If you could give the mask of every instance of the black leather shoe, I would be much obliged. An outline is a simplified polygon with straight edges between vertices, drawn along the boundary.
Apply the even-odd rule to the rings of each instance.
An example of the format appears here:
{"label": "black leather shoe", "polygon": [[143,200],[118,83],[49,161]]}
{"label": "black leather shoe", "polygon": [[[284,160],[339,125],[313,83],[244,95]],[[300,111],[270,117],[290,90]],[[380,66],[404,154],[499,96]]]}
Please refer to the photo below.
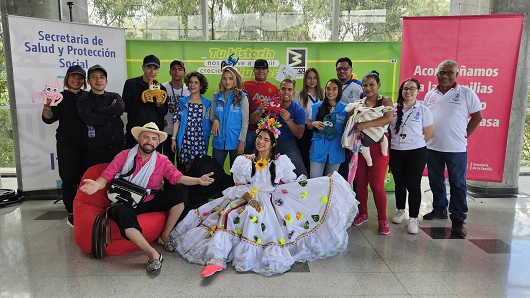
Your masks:
{"label": "black leather shoe", "polygon": [[442,219],[446,219],[448,218],[447,213],[436,213],[433,211],[431,211],[423,216],[424,221],[425,220]]}
{"label": "black leather shoe", "polygon": [[458,221],[453,221],[452,224],[452,233],[456,236],[460,238],[465,239],[467,235],[467,231],[464,227],[464,222]]}

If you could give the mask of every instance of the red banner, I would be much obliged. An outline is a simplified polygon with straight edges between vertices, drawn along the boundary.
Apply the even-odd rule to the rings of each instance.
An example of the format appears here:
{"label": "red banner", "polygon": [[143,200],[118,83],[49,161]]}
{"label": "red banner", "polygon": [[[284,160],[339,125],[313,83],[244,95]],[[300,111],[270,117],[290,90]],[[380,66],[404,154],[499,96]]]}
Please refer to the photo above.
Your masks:
{"label": "red banner", "polygon": [[458,84],[469,87],[476,92],[482,104],[482,121],[477,129],[469,139],[467,148],[468,156],[467,179],[481,181],[502,182],[511,107],[524,15],[489,15],[485,16],[414,17],[405,17],[403,23],[402,52],[400,72],[400,81],[412,77],[419,79],[423,87],[417,99],[422,99],[428,91],[434,89],[437,84],[436,74],[438,64],[446,59],[455,60],[459,66]]}

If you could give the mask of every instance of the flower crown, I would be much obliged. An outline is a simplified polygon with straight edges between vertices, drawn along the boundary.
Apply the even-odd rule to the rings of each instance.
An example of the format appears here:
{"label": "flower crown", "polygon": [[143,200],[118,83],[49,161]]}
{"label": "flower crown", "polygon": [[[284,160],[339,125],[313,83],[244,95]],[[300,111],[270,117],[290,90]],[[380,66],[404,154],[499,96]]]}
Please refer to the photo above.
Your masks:
{"label": "flower crown", "polygon": [[277,139],[281,133],[279,129],[282,125],[282,124],[277,121],[273,118],[271,118],[268,116],[260,119],[258,123],[258,128],[255,133],[259,133],[259,130],[266,129],[272,132],[275,138]]}

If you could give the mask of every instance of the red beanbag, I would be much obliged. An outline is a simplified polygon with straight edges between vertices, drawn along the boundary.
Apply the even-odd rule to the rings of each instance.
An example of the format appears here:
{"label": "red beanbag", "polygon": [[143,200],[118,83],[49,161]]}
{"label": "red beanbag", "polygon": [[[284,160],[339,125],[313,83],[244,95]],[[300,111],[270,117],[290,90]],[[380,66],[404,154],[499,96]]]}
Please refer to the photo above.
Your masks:
{"label": "red beanbag", "polygon": [[[107,187],[92,195],[88,195],[78,190],[74,202],[74,238],[76,243],[82,251],[90,254],[92,247],[91,239],[93,224],[97,215],[103,212],[111,203],[107,196]],[[150,243],[154,242],[160,235],[166,222],[166,212],[152,212],[138,215],[138,219],[139,223],[142,228],[142,233],[146,240]],[[111,243],[105,247],[105,255],[121,255],[139,250],[139,248],[132,242],[123,238],[120,233],[119,229],[115,222],[111,220]],[[97,179],[106,168],[108,163],[96,165],[88,169],[84,174],[83,179]]]}

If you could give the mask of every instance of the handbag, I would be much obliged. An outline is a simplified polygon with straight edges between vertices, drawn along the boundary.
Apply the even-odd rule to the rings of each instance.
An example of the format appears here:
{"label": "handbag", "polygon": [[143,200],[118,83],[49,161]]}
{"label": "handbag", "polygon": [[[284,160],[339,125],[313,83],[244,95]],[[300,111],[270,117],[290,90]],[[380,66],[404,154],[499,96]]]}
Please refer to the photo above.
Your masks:
{"label": "handbag", "polygon": [[109,200],[114,204],[121,203],[129,206],[135,208],[138,204],[143,203],[147,195],[159,193],[159,191],[147,189],[130,182],[123,178],[132,175],[135,169],[135,163],[133,163],[132,169],[128,172],[115,178],[109,187],[107,193]]}
{"label": "handbag", "polygon": [[147,195],[151,194],[150,190],[136,185],[126,180],[121,176],[114,179],[108,190],[108,197],[112,202],[114,204],[118,203],[122,203],[132,207],[136,207],[136,206],[144,201]]}

